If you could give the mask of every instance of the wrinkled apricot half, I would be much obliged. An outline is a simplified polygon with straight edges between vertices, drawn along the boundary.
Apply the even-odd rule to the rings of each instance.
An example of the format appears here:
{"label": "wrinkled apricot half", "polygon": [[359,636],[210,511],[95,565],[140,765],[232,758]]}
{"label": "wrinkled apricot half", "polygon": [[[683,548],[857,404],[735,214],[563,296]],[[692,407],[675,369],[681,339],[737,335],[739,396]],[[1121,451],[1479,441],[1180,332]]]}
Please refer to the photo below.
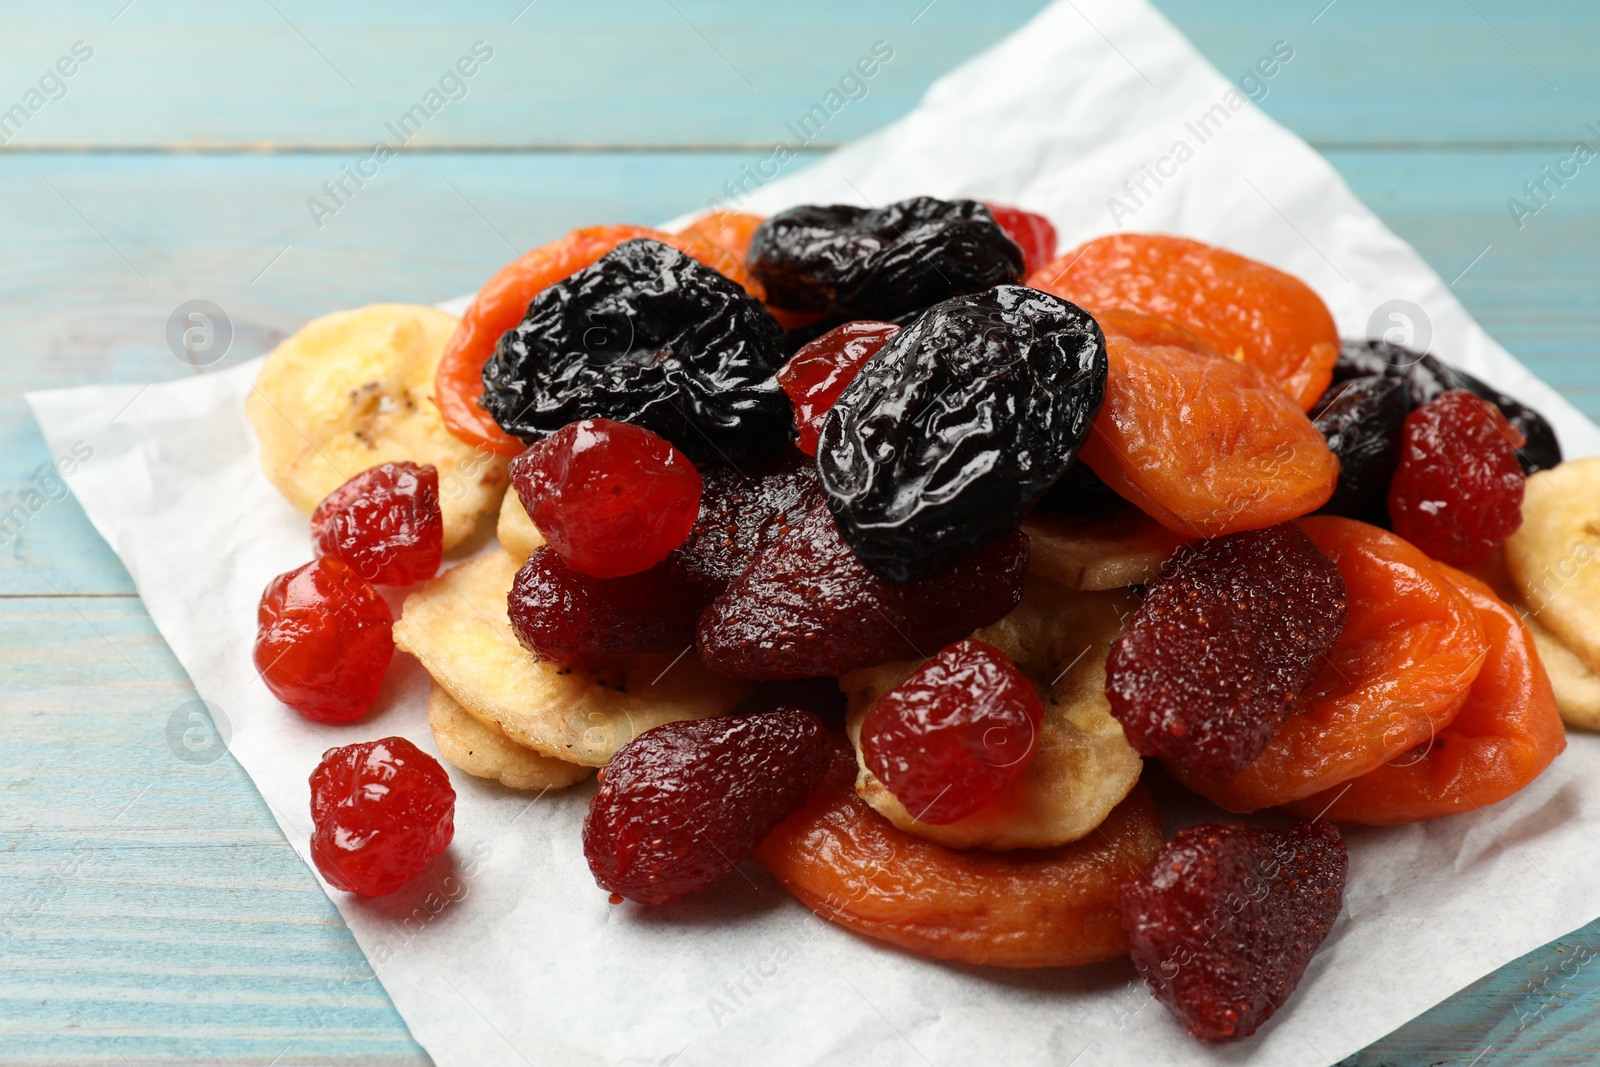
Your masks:
{"label": "wrinkled apricot half", "polygon": [[594,263],[620,243],[641,237],[668,243],[731,279],[759,298],[764,293],[745,271],[742,258],[699,234],[673,235],[633,224],[581,228],[529,252],[502,268],[482,287],[462,317],[442,356],[435,378],[435,394],[444,425],[457,439],[500,455],[518,455],[527,447],[518,439],[505,433],[478,404],[483,392],[482,369],[504,333],[521,322],[532,300],[545,288]]}
{"label": "wrinkled apricot half", "polygon": [[807,806],[789,818],[762,842],[754,854],[795,897],[820,915],[854,931],[926,956],[974,964],[1020,968],[1085,965],[1115,958],[1128,950],[1117,907],[1119,886],[1138,877],[1164,842],[1153,796],[1139,784],[1090,836],[1072,844],[1042,851],[955,851],[895,828],[855,794],[856,761],[843,746]]}
{"label": "wrinkled apricot half", "polygon": [[1096,314],[1106,334],[1109,368],[1104,403],[1081,454],[1093,471],[1119,494],[1172,531],[1188,537],[1208,537],[1267,527],[1313,512],[1328,500],[1337,484],[1339,463],[1310,419],[1255,368],[1226,358],[1183,327],[1134,313],[1114,311]]}
{"label": "wrinkled apricot half", "polygon": [[1535,779],[1565,747],[1566,739],[1553,690],[1527,626],[1487,585],[1444,564],[1435,564],[1475,608],[1489,640],[1489,652],[1462,708],[1453,720],[1423,745],[1356,779],[1290,806],[1290,811],[1311,817],[1321,810],[1332,821],[1391,826],[1477,809],[1507,798]]}
{"label": "wrinkled apricot half", "polygon": [[1071,300],[1092,311],[1123,307],[1174,320],[1204,337],[1225,354],[1239,358],[1261,370],[1304,410],[1309,410],[1327,389],[1339,351],[1339,337],[1333,317],[1316,293],[1294,276],[1232,252],[1189,239],[1162,235],[1118,234],[1095,239],[1045,265],[1027,280],[1029,285]]}
{"label": "wrinkled apricot half", "polygon": [[1322,671],[1298,700],[1265,752],[1246,769],[1228,778],[1206,778],[1169,763],[1167,768],[1185,785],[1230,811],[1244,812],[1291,803],[1340,786],[1435,738],[1458,714],[1485,663],[1489,644],[1475,607],[1423,552],[1387,531],[1350,519],[1317,515],[1300,521],[1301,528],[1341,570],[1350,604],[1347,624]]}
{"label": "wrinkled apricot half", "polygon": [[677,232],[681,236],[693,236],[703,239],[724,249],[744,263],[753,234],[764,220],[762,216],[745,213],[712,211]]}

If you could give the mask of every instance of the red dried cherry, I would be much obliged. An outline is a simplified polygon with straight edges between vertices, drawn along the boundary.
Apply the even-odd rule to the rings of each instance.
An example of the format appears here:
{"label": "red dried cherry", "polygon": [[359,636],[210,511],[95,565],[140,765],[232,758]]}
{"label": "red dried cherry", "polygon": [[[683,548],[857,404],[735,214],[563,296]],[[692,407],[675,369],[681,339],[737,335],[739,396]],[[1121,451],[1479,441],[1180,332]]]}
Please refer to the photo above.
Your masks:
{"label": "red dried cherry", "polygon": [[1055,257],[1057,245],[1057,234],[1052,224],[1043,216],[1018,209],[984,202],[996,222],[1012,241],[1021,248],[1025,259],[1024,276],[1030,275]]}
{"label": "red dried cherry", "polygon": [[434,577],[442,558],[443,526],[437,468],[403,461],[380,464],[357,475],[329,494],[312,513],[311,524],[314,555],[338,557],[351,565],[365,580],[382,585],[409,585]]}
{"label": "red dried cherry", "polygon": [[1297,526],[1285,524],[1202,541],[1176,552],[1150,587],[1137,613],[1113,647],[1107,663],[1106,693],[1131,745],[1144,756],[1160,756],[1196,773],[1225,778],[1247,767],[1265,750],[1299,694],[1311,684],[1345,626],[1349,611],[1344,581],[1337,566]]}
{"label": "red dried cherry", "polygon": [[827,768],[834,743],[819,721],[808,712],[789,709],[727,718],[674,722],[646,731],[618,751],[604,769],[583,828],[584,852],[599,887],[640,903],[661,904],[710,885],[735,868],[773,828],[805,803]]}
{"label": "red dried cherry", "polygon": [[279,700],[316,722],[341,723],[361,718],[374,703],[393,652],[392,616],[388,605],[372,586],[343,560],[328,556],[276,577],[263,592],[258,611],[258,631],[253,650],[254,665],[268,688]]}
{"label": "red dried cherry", "polygon": [[1517,452],[1527,441],[1494,404],[1465,391],[1452,391],[1416,409],[1406,418],[1400,461],[1390,486],[1389,511],[1394,531],[1436,559],[1467,570],[1482,564],[1520,527],[1525,480]]}
{"label": "red dried cherry", "polygon": [[423,870],[431,858],[444,850],[452,841],[455,794],[446,772],[436,760],[402,737],[388,738],[329,749],[311,775],[312,859],[323,876],[334,888],[367,896],[379,896],[393,892]]}
{"label": "red dried cherry", "polygon": [[879,699],[862,723],[861,741],[867,766],[919,821],[941,825],[951,823],[973,813],[1023,774],[1035,751],[1044,711],[1034,686],[1002,651],[970,638],[947,647],[903,683]]}
{"label": "red dried cherry", "polygon": [[901,327],[890,323],[863,320],[849,322],[833,329],[805,345],[778,370],[776,378],[792,403],[798,436],[797,447],[808,455],[815,455],[823,421],[828,411],[865,364]]}
{"label": "red dried cherry", "polygon": [[551,546],[573,569],[600,579],[639,573],[659,563],[685,540],[699,513],[702,484],[700,475],[688,458],[664,438],[643,427],[601,418],[573,422],[535,444],[510,463],[511,482],[530,517]]}
{"label": "red dried cherry", "polygon": [[540,657],[569,665],[581,665],[609,655],[682,651],[694,642],[696,620],[706,600],[675,565],[666,562],[639,573],[613,578],[594,578],[573,570],[547,545],[535,550],[516,574],[508,599],[509,622],[520,643]]}
{"label": "red dried cherry", "polygon": [[1329,822],[1311,822],[1286,831],[1209,824],[1182,831],[1155,858],[1141,879],[1121,888],[1122,921],[1129,937],[1131,958],[1153,993],[1195,1037],[1211,1043],[1249,1037],[1292,993],[1340,913],[1349,855],[1338,829]]}

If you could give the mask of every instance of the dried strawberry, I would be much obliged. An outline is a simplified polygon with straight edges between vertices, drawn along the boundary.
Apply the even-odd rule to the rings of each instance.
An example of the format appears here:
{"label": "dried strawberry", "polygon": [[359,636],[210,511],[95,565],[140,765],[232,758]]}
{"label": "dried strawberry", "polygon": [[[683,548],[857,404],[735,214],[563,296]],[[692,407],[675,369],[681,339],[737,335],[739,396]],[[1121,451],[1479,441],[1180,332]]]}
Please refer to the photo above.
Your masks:
{"label": "dried strawberry", "polygon": [[1153,993],[1196,1038],[1212,1043],[1248,1037],[1289,998],[1340,913],[1349,855],[1338,829],[1329,822],[1310,822],[1285,831],[1210,824],[1182,831],[1162,849],[1140,880],[1123,885],[1120,896],[1123,924],[1129,936],[1131,958]]}
{"label": "dried strawberry", "polygon": [[1313,681],[1348,618],[1348,598],[1339,568],[1295,525],[1283,525],[1201,541],[1176,553],[1163,569],[1128,626],[1113,646],[1107,665],[1106,695],[1131,744],[1142,754],[1160,756],[1201,774],[1224,778],[1243,769],[1265,750],[1296,697]]}
{"label": "dried strawberry", "polygon": [[599,887],[640,903],[663,904],[710,885],[734,869],[775,826],[805,803],[826,770],[834,742],[815,716],[799,710],[782,710],[745,716],[674,722],[644,732],[619,750],[603,770],[583,828],[584,852]]}
{"label": "dried strawberry", "polygon": [[1454,390],[1416,409],[1406,418],[1400,462],[1390,486],[1389,511],[1394,530],[1434,558],[1465,570],[1483,564],[1521,525],[1525,480],[1517,451],[1527,443],[1524,434],[1509,423],[1497,406],[1468,392]]}
{"label": "dried strawberry", "polygon": [[612,578],[594,578],[571,569],[548,544],[535,550],[516,574],[507,602],[510,624],[520,643],[540,657],[575,666],[615,654],[679,652],[694,643],[695,624],[705,599],[677,566],[665,562],[641,573]]}
{"label": "dried strawberry", "polygon": [[889,323],[863,320],[846,323],[831,330],[800,348],[777,373],[777,380],[793,404],[798,438],[797,447],[808,455],[815,456],[823,421],[828,411],[861,369],[902,327]]}
{"label": "dried strawberry", "polygon": [[311,775],[312,859],[324,878],[337,889],[375,897],[395,891],[426,867],[429,860],[447,847],[452,839],[455,795],[446,772],[437,761],[400,736],[329,749]]}
{"label": "dried strawberry", "polygon": [[821,493],[813,488],[795,513],[791,525],[777,535],[701,616],[696,639],[705,663],[720,673],[749,681],[831,676],[896,659],[919,658],[1003,617],[1020,601],[1028,556],[1027,536],[1014,531],[932,577],[904,583],[881,579],[867,570],[841,538]]}
{"label": "dried strawberry", "polygon": [[264,683],[277,698],[311,720],[329,723],[349,722],[364,716],[376,698],[394,650],[391,611],[378,592],[345,561],[328,556],[276,577],[264,592],[258,608],[258,631],[253,648],[253,662]]}
{"label": "dried strawberry", "polygon": [[792,513],[816,480],[815,465],[798,452],[790,451],[776,460],[739,469],[727,466],[709,467],[702,469],[704,487],[699,515],[689,536],[671,558],[711,597],[719,594],[748,567],[752,559],[764,548],[774,534],[788,525]]}
{"label": "dried strawberry", "polygon": [[408,462],[391,462],[372,467],[345,482],[318,505],[310,519],[314,555],[337,557],[350,564],[366,581],[382,585],[407,585],[433,578],[442,559],[443,525],[437,468]]}
{"label": "dried strawberry", "polygon": [[575,570],[599,579],[639,573],[662,561],[685,540],[700,511],[702,478],[688,458],[668,441],[643,427],[597,417],[572,423],[540,441],[510,463],[511,482],[531,519],[556,552]]}
{"label": "dried strawberry", "polygon": [[1023,773],[1035,752],[1044,711],[1034,686],[1002,651],[970,638],[947,647],[899,686],[879,699],[862,722],[861,743],[867,767],[919,821],[941,825],[955,822],[980,808]]}

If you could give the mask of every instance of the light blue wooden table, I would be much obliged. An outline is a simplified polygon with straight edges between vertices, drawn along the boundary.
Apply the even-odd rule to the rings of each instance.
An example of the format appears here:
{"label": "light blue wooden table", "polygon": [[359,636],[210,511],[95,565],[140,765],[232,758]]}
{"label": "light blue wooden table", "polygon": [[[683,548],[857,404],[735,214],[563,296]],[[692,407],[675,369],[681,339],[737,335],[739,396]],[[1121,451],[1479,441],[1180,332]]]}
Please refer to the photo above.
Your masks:
{"label": "light blue wooden table", "polygon": [[[181,301],[209,298],[226,308],[237,333],[225,365],[260,354],[311,315],[377,300],[431,301],[471,289],[513,254],[582,223],[658,220],[703,203],[880,39],[896,56],[811,147],[830,148],[906,112],[933,78],[1025,21],[1041,0],[818,0],[757,6],[732,0],[489,0],[423,5],[297,0],[105,0],[31,5],[6,0],[0,50],[0,511],[44,498],[0,553],[0,1064],[342,1064],[427,1062],[377,983],[358,980],[359,950],[231,757],[200,761],[171,737],[195,692],[149,622],[119,563],[44,469],[51,460],[19,397],[25,389],[106,381],[145,383],[194,373],[166,352],[165,321]],[[1600,163],[1584,167],[1518,227],[1506,203],[1600,125],[1600,9],[1588,0],[1157,0],[1223,72],[1237,76],[1281,39],[1296,49],[1262,106],[1325,152],[1361,196],[1437,268],[1491,333],[1594,417],[1600,410]],[[1591,1064],[1600,1061],[1600,924],[1509,965],[1356,1057],[1360,1064]],[[318,228],[306,205],[479,40],[494,52],[397,158]]]}

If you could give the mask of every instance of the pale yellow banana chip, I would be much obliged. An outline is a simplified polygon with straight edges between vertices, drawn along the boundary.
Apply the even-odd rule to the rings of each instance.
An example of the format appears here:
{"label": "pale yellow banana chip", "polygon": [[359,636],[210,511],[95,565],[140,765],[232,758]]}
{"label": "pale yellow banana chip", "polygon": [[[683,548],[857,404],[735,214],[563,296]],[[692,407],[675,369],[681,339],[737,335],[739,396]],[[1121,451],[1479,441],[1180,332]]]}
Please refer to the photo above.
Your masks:
{"label": "pale yellow banana chip", "polygon": [[1146,584],[1156,576],[1165,562],[1185,540],[1135,508],[1129,507],[1095,518],[1069,514],[1032,515],[1021,526],[1030,539],[1029,571],[1074,590],[1101,591]]}
{"label": "pale yellow banana chip", "polygon": [[1593,731],[1600,730],[1600,676],[1591,670],[1532,615],[1523,615],[1552,685],[1562,719],[1571,727]]}
{"label": "pale yellow banana chip", "polygon": [[496,725],[513,741],[552,757],[587,766],[603,766],[620,747],[645,730],[668,722],[726,714],[748,693],[748,686],[709,672],[691,646],[682,654],[628,656],[616,670],[602,673],[568,668],[539,659],[518,644],[507,618],[507,596],[521,560],[499,549],[447,571],[408,596],[393,630],[396,647],[413,654],[442,688],[476,718]]}
{"label": "pale yellow banana chip", "polygon": [[482,517],[495,509],[507,484],[506,459],[455,439],[444,426],[434,399],[434,375],[443,351],[458,322],[454,316],[427,306],[382,304],[328,314],[307,324],[268,354],[245,407],[260,444],[260,462],[267,477],[298,509],[309,514],[328,493],[362,471],[383,462],[406,461],[435,466],[439,474],[446,549],[466,540]]}
{"label": "pale yellow banana chip", "polygon": [[942,826],[921,822],[867,769],[859,740],[862,723],[875,700],[908,678],[921,664],[899,663],[856,671],[840,680],[849,700],[847,729],[858,756],[857,792],[866,802],[900,828],[953,848],[1048,848],[1078,840],[1092,832],[1131,790],[1142,773],[1142,760],[1128,742],[1105,697],[1105,665],[1111,645],[1138,604],[1129,593],[1072,591],[1035,576],[1030,579],[1023,601],[1010,616],[972,636],[1007,653],[1038,684],[1046,713],[1035,754],[1027,769],[1010,790],[967,817]]}
{"label": "pale yellow banana chip", "polygon": [[471,715],[444,690],[435,683],[430,694],[428,716],[436,747],[447,762],[473,776],[495,780],[512,789],[538,791],[565,788],[587,779],[594,769],[551,758],[510,740],[500,729]]}
{"label": "pale yellow banana chip", "polygon": [[1571,461],[1528,477],[1522,510],[1523,526],[1505,543],[1505,563],[1524,601],[1541,623],[1592,672],[1600,673],[1600,457]]}
{"label": "pale yellow banana chip", "polygon": [[502,547],[515,558],[524,559],[536,549],[545,544],[545,538],[532,521],[514,490],[508,490],[504,496],[497,523],[497,537]]}

